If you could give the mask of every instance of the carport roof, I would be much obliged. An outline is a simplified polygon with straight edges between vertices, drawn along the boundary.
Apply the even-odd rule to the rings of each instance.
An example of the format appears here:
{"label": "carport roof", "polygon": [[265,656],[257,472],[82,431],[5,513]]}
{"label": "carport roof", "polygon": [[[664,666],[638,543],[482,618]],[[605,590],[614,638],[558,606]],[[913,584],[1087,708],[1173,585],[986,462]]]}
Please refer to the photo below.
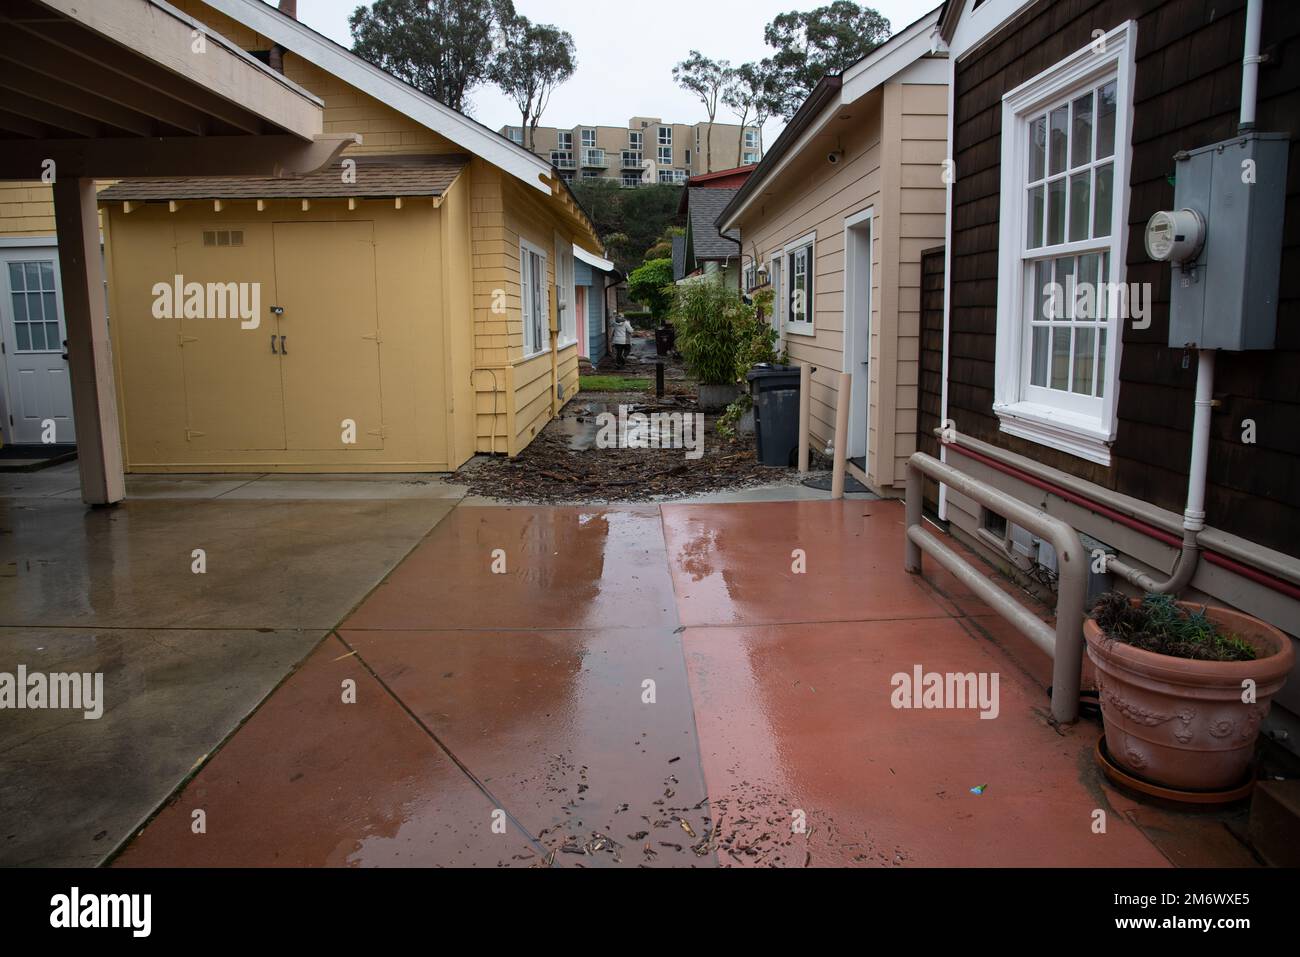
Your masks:
{"label": "carport roof", "polygon": [[380,160],[357,157],[354,182],[346,182],[341,159],[311,174],[271,178],[194,177],[185,179],[139,179],[116,184],[99,193],[100,201],[155,201],[223,199],[328,198],[358,198],[443,195],[470,159],[461,153]]}

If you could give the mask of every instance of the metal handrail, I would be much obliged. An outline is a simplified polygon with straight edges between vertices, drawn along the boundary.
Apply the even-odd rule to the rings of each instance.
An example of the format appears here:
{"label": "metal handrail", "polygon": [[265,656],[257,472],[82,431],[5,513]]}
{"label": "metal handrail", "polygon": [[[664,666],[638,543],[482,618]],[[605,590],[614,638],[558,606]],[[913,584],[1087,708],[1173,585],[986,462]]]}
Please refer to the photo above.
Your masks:
{"label": "metal handrail", "polygon": [[[905,571],[918,574],[922,571],[922,551],[929,554],[1053,659],[1052,714],[1056,722],[1072,723],[1078,716],[1083,647],[1082,626],[1087,579],[1087,558],[1077,532],[1069,524],[984,483],[931,456],[918,452],[908,458],[906,480],[906,522]],[[923,476],[936,480],[1051,543],[1057,554],[1059,578],[1055,630],[1009,596],[922,525]]]}

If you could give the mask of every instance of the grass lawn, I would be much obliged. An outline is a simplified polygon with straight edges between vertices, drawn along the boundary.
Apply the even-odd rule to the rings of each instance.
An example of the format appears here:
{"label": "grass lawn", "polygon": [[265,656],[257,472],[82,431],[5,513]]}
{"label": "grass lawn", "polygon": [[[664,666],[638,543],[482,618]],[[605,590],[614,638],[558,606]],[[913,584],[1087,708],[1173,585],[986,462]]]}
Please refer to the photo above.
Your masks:
{"label": "grass lawn", "polygon": [[647,391],[653,384],[649,378],[631,378],[609,375],[594,375],[590,376],[580,376],[579,391],[606,392],[618,392]]}

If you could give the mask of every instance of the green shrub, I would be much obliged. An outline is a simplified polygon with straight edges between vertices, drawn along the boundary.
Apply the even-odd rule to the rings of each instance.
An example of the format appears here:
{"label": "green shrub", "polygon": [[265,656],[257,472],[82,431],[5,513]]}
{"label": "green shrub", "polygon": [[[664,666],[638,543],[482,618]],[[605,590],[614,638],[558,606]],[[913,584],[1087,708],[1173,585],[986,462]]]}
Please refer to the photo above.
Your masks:
{"label": "green shrub", "polygon": [[748,342],[747,311],[752,309],[741,302],[739,294],[715,281],[698,280],[678,285],[669,318],[676,330],[676,347],[682,354],[691,373],[704,385],[727,385],[739,380],[739,362]]}
{"label": "green shrub", "polygon": [[656,320],[662,319],[667,313],[672,303],[674,288],[671,258],[648,260],[632,272],[628,278],[628,296],[633,301],[645,305]]}
{"label": "green shrub", "polygon": [[[678,286],[669,317],[677,331],[677,346],[692,373],[703,385],[723,385],[743,381],[746,373],[757,363],[781,363],[785,357],[776,351],[777,334],[765,317],[761,297],[753,303],[744,303],[736,291],[716,281],[698,280]],[[764,303],[770,310],[771,296],[769,292]]]}

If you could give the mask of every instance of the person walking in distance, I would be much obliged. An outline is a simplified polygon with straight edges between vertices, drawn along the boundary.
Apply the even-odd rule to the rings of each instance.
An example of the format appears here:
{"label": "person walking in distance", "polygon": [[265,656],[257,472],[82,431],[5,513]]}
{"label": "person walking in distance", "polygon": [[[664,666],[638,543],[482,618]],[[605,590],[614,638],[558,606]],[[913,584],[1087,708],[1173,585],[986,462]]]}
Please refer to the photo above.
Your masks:
{"label": "person walking in distance", "polygon": [[624,368],[630,350],[633,328],[631,322],[623,316],[617,316],[612,329],[612,340],[615,352],[616,365],[619,369]]}

